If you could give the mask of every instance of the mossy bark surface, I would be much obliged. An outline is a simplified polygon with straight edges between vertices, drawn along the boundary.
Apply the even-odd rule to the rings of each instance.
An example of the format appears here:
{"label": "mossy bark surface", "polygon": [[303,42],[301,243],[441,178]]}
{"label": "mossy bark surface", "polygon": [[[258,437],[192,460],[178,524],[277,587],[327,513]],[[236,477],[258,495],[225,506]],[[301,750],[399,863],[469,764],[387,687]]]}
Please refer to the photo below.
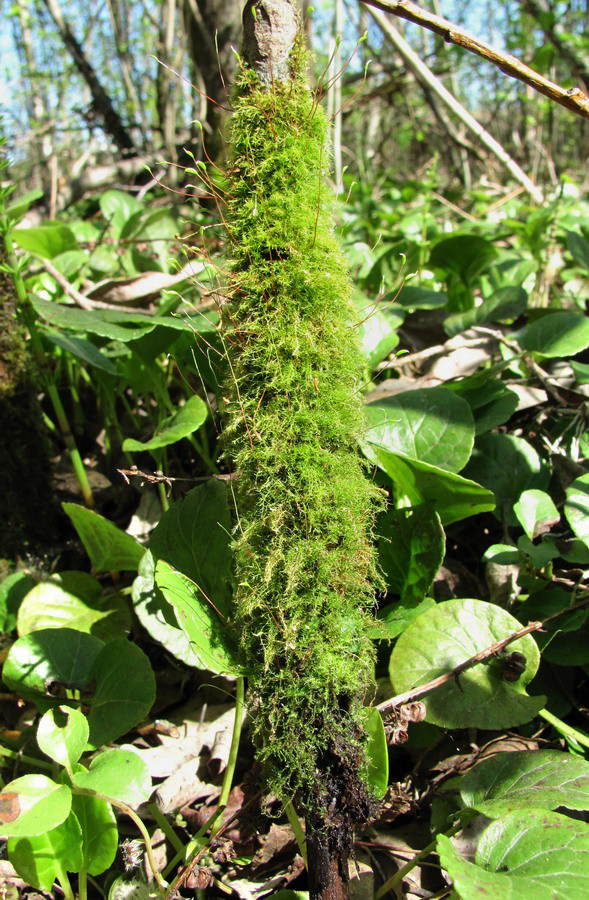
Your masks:
{"label": "mossy bark surface", "polygon": [[240,637],[241,660],[248,677],[253,730],[271,787],[284,801],[298,794],[312,828],[330,820],[346,844],[350,825],[368,816],[373,800],[364,779],[363,733],[360,710],[373,682],[373,649],[369,635],[377,576],[372,539],[373,521],[382,497],[369,479],[356,447],[364,425],[360,388],[363,363],[357,338],[348,269],[335,234],[331,196],[325,180],[329,159],[326,118],[309,90],[305,74],[307,59],[299,30],[284,78],[263,78],[244,60],[238,77],[231,128],[232,156],[225,216],[232,248],[231,299],[226,315],[230,377],[224,391],[227,410],[226,451],[235,466],[236,624]]}
{"label": "mossy bark surface", "polygon": [[[13,559],[15,555],[50,542],[56,519],[56,509],[52,492],[52,474],[48,447],[24,335],[16,317],[15,288],[10,274],[0,270],[0,471],[2,475],[2,489],[0,496],[0,558]],[[7,263],[3,240],[0,235],[0,267]]]}

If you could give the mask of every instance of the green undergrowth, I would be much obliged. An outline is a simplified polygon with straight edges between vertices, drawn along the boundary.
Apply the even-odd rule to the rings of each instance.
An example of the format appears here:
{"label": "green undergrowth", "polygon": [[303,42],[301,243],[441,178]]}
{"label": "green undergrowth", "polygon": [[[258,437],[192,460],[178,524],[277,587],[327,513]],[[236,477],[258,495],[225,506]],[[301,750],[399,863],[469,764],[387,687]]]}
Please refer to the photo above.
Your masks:
{"label": "green undergrowth", "polygon": [[236,542],[236,614],[242,661],[250,679],[250,700],[254,732],[272,789],[285,799],[300,789],[307,809],[316,808],[355,783],[352,794],[362,796],[361,707],[373,681],[373,648],[368,636],[378,576],[372,546],[373,519],[383,497],[370,481],[357,452],[357,440],[365,426],[360,392],[362,367],[347,266],[333,229],[332,198],[325,182],[328,159],[326,118],[307,88],[303,51],[295,50],[290,81],[262,90],[254,73],[243,65],[237,86],[231,132],[233,151],[226,208],[226,226],[232,243],[231,300],[226,321],[231,376],[226,391],[226,452],[239,474],[235,490]]}

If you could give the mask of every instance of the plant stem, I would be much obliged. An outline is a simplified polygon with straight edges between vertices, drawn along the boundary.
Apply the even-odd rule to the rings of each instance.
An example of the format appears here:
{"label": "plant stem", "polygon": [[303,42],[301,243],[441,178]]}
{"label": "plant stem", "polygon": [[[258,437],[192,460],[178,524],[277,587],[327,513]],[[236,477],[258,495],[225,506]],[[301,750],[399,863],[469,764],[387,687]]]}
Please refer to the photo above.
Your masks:
{"label": "plant stem", "polygon": [[[410,861],[401,868],[378,889],[374,895],[374,900],[379,900],[401,883],[408,873],[435,850],[437,841],[437,837],[421,851]],[[447,837],[451,837],[463,828],[462,822],[458,822],[450,829],[444,833]]]}
{"label": "plant stem", "polygon": [[62,888],[65,900],[75,900],[75,896],[73,891],[68,877],[67,872],[60,867],[59,874],[56,879]]}
{"label": "plant stem", "polygon": [[29,331],[32,349],[44,381],[48,396],[53,406],[59,426],[69,454],[75,474],[80,486],[85,504],[90,507],[94,507],[94,500],[86,472],[56,386],[51,377],[46,355],[37,329],[35,317],[30,304],[26,288],[15,255],[10,231],[5,231],[4,236],[7,257],[19,302],[20,312]]}
{"label": "plant stem", "polygon": [[[234,722],[232,738],[227,766],[225,772],[218,807],[226,807],[232,785],[236,764],[243,721],[244,702],[245,692],[245,680],[243,676],[238,676],[236,687],[236,701]],[[215,836],[221,826],[221,818],[219,818],[211,829],[211,837]]]}
{"label": "plant stem", "polygon": [[159,809],[155,803],[148,803],[148,809],[154,819],[178,854],[184,856],[186,848],[174,829]]}
{"label": "plant stem", "polygon": [[12,750],[0,744],[0,755],[8,758],[18,760],[26,764],[49,771],[53,771],[53,764],[44,760],[37,759],[23,754],[15,750]]}
{"label": "plant stem", "polygon": [[87,871],[85,867],[80,870],[78,874],[78,900],[87,900]]}
{"label": "plant stem", "polygon": [[557,730],[561,734],[566,737],[571,739],[585,748],[589,748],[589,736],[564,722],[544,708],[538,714],[543,718]]}
{"label": "plant stem", "polygon": [[300,853],[305,865],[305,868],[308,868],[308,861],[306,845],[306,837],[300,823],[299,819],[293,806],[292,801],[289,801],[284,804],[284,809],[294,834]]}
{"label": "plant stem", "polygon": [[94,791],[88,790],[72,785],[72,789],[75,793],[100,799],[119,809],[127,815],[134,823],[142,835],[145,845],[145,850],[151,870],[160,890],[165,892],[169,886],[160,874],[153,854],[153,850],[149,833],[140,817],[124,802]]}

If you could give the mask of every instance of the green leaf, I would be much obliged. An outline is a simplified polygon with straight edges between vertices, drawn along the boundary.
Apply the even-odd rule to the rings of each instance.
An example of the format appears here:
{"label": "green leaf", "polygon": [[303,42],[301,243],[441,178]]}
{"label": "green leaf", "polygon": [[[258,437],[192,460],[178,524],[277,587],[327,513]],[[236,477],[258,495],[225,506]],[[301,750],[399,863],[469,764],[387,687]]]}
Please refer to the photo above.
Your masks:
{"label": "green leaf", "polygon": [[122,638],[110,642],[104,646],[96,658],[92,672],[93,679],[96,683],[96,688],[89,712],[90,741],[94,747],[99,747],[123,735],[142,720],[149,712],[155,700],[155,677],[148,658],[137,646]]}
{"label": "green leaf", "polygon": [[227,498],[226,486],[220,481],[212,480],[188,492],[182,501],[174,503],[163,516],[151,535],[149,547],[156,558],[164,560],[196,584],[203,594],[225,618],[229,613],[231,601],[231,588],[230,581],[232,560],[231,547],[231,521]]}
{"label": "green leaf", "polygon": [[475,766],[460,782],[460,794],[464,804],[491,818],[495,818],[524,807],[553,810],[561,806],[571,810],[589,810],[589,762],[571,754],[552,750],[499,753]]}
{"label": "green leaf", "polygon": [[474,234],[456,234],[449,237],[445,237],[438,241],[431,251],[429,262],[429,267],[442,268],[457,274],[465,282],[470,282],[480,275],[497,256],[497,252],[494,246],[486,239]]}
{"label": "green leaf", "polygon": [[404,497],[412,507],[431,501],[444,526],[482,512],[492,510],[495,505],[494,495],[477,483],[455,474],[422,462],[418,462],[376,447],[370,447],[376,462],[389,476],[393,482],[395,498]]}
{"label": "green leaf", "polygon": [[74,793],[72,797],[72,808],[78,819],[82,832],[82,843],[83,865],[91,875],[96,876],[107,870],[114,860],[118,845],[118,829],[116,819],[111,806],[101,799]]}
{"label": "green leaf", "polygon": [[51,329],[45,329],[43,332],[44,336],[54,345],[66,351],[78,359],[95,367],[111,375],[117,376],[118,372],[116,368],[110,360],[91,342],[81,338],[74,337],[63,332],[58,332]]}
{"label": "green leaf", "polygon": [[87,332],[112,340],[117,340],[125,343],[136,339],[150,332],[155,328],[157,323],[153,317],[132,315],[109,310],[85,310],[55,302],[45,300],[33,295],[31,299],[31,303],[36,312],[44,321],[58,329],[62,328],[82,332]]}
{"label": "green leaf", "polygon": [[367,734],[365,749],[367,764],[367,782],[372,789],[377,799],[382,799],[385,795],[388,788],[389,766],[387,741],[381,714],[374,708],[365,708],[363,712],[361,722]]}
{"label": "green leaf", "polygon": [[40,720],[37,732],[37,743],[42,752],[59,764],[69,770],[79,759],[86,747],[89,734],[89,728],[87,720],[83,713],[70,707],[63,706],[56,709],[48,710]]}
{"label": "green leaf", "polygon": [[518,395],[495,377],[490,376],[482,378],[478,375],[448,384],[448,389],[452,389],[468,402],[474,418],[476,436],[485,433],[508,421],[516,410],[519,402]]}
{"label": "green leaf", "polygon": [[584,363],[579,362],[572,360],[570,364],[576,379],[577,384],[582,385],[589,384],[589,365]]}
{"label": "green leaf", "polygon": [[585,474],[576,479],[572,483],[566,490],[566,499],[564,507],[565,516],[574,534],[589,547],[589,474]]}
{"label": "green leaf", "polygon": [[520,333],[519,343],[524,350],[538,353],[545,357],[550,358],[574,356],[589,346],[589,321],[586,316],[573,312],[559,312],[547,313],[530,324]]}
{"label": "green leaf", "polygon": [[80,505],[69,503],[63,503],[62,507],[71,520],[89,556],[95,571],[99,572],[122,571],[136,571],[145,550],[134,538],[119,529],[112,523],[94,511]]}
{"label": "green leaf", "polygon": [[204,596],[200,588],[189,578],[174,569],[161,559],[156,565],[156,582],[166,599],[174,609],[179,626],[183,629],[191,644],[192,650],[200,660],[202,667],[219,674],[234,674],[238,672],[238,667],[228,639],[227,630],[221,613]]}
{"label": "green leaf", "polygon": [[40,226],[28,228],[14,229],[11,234],[14,241],[21,248],[38,257],[52,259],[65,251],[77,248],[77,241],[72,231],[66,225],[56,222],[48,222]]}
{"label": "green leaf", "polygon": [[[377,617],[384,627],[387,637],[391,639],[395,638],[409,627],[410,624],[422,613],[436,605],[436,601],[430,597],[426,597],[421,602],[416,605],[411,605],[398,601],[387,605],[378,612]],[[374,627],[370,634],[372,638],[378,639],[383,637],[382,629]]]}
{"label": "green leaf", "polygon": [[[37,631],[18,639],[11,648],[3,667],[2,677],[8,687],[25,699],[31,700],[42,712],[60,703],[60,699],[55,699],[60,687],[82,689],[89,683],[94,662],[104,645],[102,641],[92,635],[66,628]],[[50,688],[53,694],[47,693]]]}
{"label": "green leaf", "polygon": [[474,440],[474,426],[473,417],[468,403],[453,392],[443,387],[434,387],[403,392],[366,406],[366,414],[369,426],[365,440],[378,447],[414,460],[452,472],[459,472],[466,464],[470,456]]}
{"label": "green leaf", "polygon": [[378,559],[390,592],[399,595],[404,605],[416,604],[422,601],[431,586],[443,560],[445,548],[445,536],[439,517],[433,508],[433,501],[420,506],[388,511],[378,522]]}
{"label": "green leaf", "polygon": [[444,321],[444,328],[447,334],[451,337],[464,331],[474,326],[489,322],[496,322],[508,319],[515,319],[525,311],[527,306],[527,292],[520,286],[507,286],[497,290],[494,294],[478,306],[466,311],[453,314]]}
{"label": "green leaf", "polygon": [[550,477],[548,468],[543,464],[535,449],[524,439],[507,434],[489,433],[477,438],[472,457],[464,473],[492,491],[495,497],[495,514],[500,519],[505,518],[506,524],[515,525],[517,520],[513,511],[513,507],[523,492],[530,489],[544,489],[547,485]]}
{"label": "green leaf", "polygon": [[71,792],[67,786],[57,784],[45,775],[31,774],[18,778],[7,785],[0,793],[0,837],[33,837],[43,834],[64,822],[69,814],[71,806]]}
{"label": "green leaf", "polygon": [[69,816],[60,825],[34,837],[21,837],[9,839],[7,848],[9,859],[16,871],[27,884],[39,890],[50,892],[55,881],[67,872],[79,872],[83,864],[82,849],[82,832],[75,813],[70,812]]}
{"label": "green leaf", "polygon": [[112,234],[116,241],[121,236],[125,225],[135,214],[143,210],[143,205],[134,197],[129,193],[118,190],[108,190],[100,196],[99,202],[100,208],[105,218],[110,224]]}
{"label": "green leaf", "polygon": [[[476,654],[520,629],[520,623],[504,610],[492,604],[472,599],[458,599],[440,603],[417,618],[398,639],[391,656],[389,670],[395,694],[421,685],[446,673]],[[527,667],[517,682],[504,681],[501,662],[492,658],[467,670],[457,680],[451,680],[430,693],[425,699],[428,721],[446,728],[461,728],[502,729],[525,723],[534,717],[545,703],[545,697],[529,697],[524,689],[535,675],[539,665],[539,651],[532,637],[528,634],[509,645],[509,653],[517,651],[525,657]]]}
{"label": "green leaf", "polygon": [[403,307],[411,310],[422,309],[428,310],[442,308],[447,304],[448,297],[445,293],[441,293],[418,287],[408,286],[404,286],[398,296],[396,302]]}
{"label": "green leaf", "polygon": [[8,575],[0,584],[0,633],[8,634],[16,628],[18,610],[23,599],[33,587],[37,584],[37,580],[27,573],[19,571]]}
{"label": "green leaf", "polygon": [[589,243],[579,234],[566,230],[566,242],[567,248],[576,263],[589,272]]}
{"label": "green leaf", "polygon": [[374,369],[382,360],[386,359],[399,342],[399,338],[397,332],[404,319],[404,312],[392,308],[385,300],[379,301],[369,300],[362,292],[358,291],[355,298],[359,319],[357,330],[362,349],[370,369]]}
{"label": "green leaf", "polygon": [[24,193],[7,205],[7,211],[12,222],[17,222],[23,217],[33,203],[44,196],[44,192],[40,187]]}
{"label": "green leaf", "polygon": [[202,426],[208,416],[208,407],[199,396],[193,394],[175,414],[162,422],[161,430],[148,441],[142,442],[129,438],[125,439],[123,446],[123,451],[135,451],[139,452],[153,450],[168,446],[191,435]]}
{"label": "green leaf", "polygon": [[533,541],[538,536],[550,530],[560,519],[560,515],[550,496],[546,492],[536,489],[531,489],[523,492],[514,507],[514,513],[529,539]]}
{"label": "green leaf", "polygon": [[179,627],[173,610],[155,583],[155,561],[151,552],[147,550],[139,566],[138,574],[133,582],[132,593],[135,612],[139,621],[148,634],[174,656],[187,665],[200,668],[201,664],[199,657],[193,652],[190,642],[183,630]]}
{"label": "green leaf", "polygon": [[20,637],[40,629],[66,627],[93,634],[105,641],[112,639],[129,630],[131,624],[129,607],[124,597],[119,594],[113,594],[84,600],[51,581],[42,581],[27,594],[20,607],[17,622],[18,633]]}
{"label": "green leaf", "polygon": [[74,788],[78,788],[135,806],[147,801],[152,791],[151,779],[147,765],[137,754],[132,751],[121,749],[112,749],[104,752],[95,757],[87,771],[78,770],[73,776],[72,781]]}
{"label": "green leaf", "polygon": [[481,835],[475,859],[477,865],[462,860],[446,836],[438,836],[438,851],[442,867],[447,871],[462,900],[525,900],[554,900],[559,897],[568,900],[583,900],[586,896],[586,875],[589,868],[589,826],[553,812],[531,809],[511,813],[493,822]]}

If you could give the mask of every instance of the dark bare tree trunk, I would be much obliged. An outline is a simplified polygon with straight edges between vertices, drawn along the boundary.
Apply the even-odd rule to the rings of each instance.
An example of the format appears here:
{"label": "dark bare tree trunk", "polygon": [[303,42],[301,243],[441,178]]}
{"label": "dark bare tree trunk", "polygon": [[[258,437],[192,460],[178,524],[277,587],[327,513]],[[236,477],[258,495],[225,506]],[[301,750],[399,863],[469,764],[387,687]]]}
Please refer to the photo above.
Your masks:
{"label": "dark bare tree trunk", "polygon": [[208,154],[212,159],[222,155],[224,146],[223,125],[229,106],[229,91],[236,65],[236,58],[233,50],[240,47],[242,0],[184,0],[184,14],[186,37],[192,61],[200,73],[207,98],[206,122],[202,122],[206,129],[205,140]]}
{"label": "dark bare tree trunk", "polygon": [[43,0],[60,33],[62,40],[70,53],[79,72],[89,88],[92,98],[92,107],[96,114],[102,121],[104,129],[112,138],[117,147],[126,155],[132,155],[137,152],[131,136],[101,83],[95,70],[64,17],[58,0]]}

